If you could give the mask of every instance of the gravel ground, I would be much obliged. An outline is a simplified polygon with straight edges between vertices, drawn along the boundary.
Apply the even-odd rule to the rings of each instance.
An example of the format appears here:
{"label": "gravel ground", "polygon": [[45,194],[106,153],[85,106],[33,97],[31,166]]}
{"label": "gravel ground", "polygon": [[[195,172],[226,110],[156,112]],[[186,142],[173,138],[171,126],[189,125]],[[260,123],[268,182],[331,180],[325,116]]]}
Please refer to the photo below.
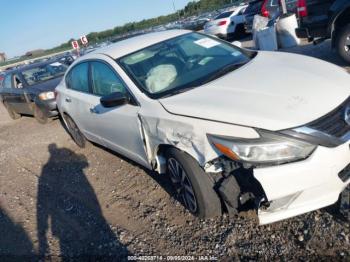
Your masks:
{"label": "gravel ground", "polygon": [[[350,261],[350,231],[348,219],[330,208],[321,210],[269,225],[259,227],[251,213],[242,213],[235,218],[224,217],[208,220],[199,220],[188,213],[173,197],[172,188],[167,177],[157,175],[118,155],[99,147],[90,145],[85,149],[78,149],[57,120],[47,125],[40,125],[32,118],[25,116],[15,122],[9,119],[4,108],[0,107],[0,261],[37,261],[37,255],[59,261],[71,257],[80,261],[93,260],[98,257],[100,261],[125,261],[128,255],[193,256],[197,259],[202,255],[212,259],[261,260],[293,260]],[[329,49],[329,43],[326,42],[319,46],[306,45],[302,48],[294,48],[292,52],[308,54],[343,65]],[[350,207],[342,207],[346,211]]]}

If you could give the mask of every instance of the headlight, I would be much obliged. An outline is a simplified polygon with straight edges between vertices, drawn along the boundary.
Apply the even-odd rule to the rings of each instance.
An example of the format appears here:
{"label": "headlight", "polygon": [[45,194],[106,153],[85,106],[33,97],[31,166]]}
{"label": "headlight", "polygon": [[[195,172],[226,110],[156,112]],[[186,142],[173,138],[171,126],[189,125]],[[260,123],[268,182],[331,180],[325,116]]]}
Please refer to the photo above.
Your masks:
{"label": "headlight", "polygon": [[307,158],[315,150],[316,146],[302,141],[268,132],[258,131],[261,136],[259,139],[242,139],[209,135],[209,139],[216,149],[220,151],[221,153],[234,160],[254,164],[280,164],[299,160]]}
{"label": "headlight", "polygon": [[48,100],[55,99],[55,92],[51,91],[47,92],[44,92],[39,94],[40,101],[41,100]]}

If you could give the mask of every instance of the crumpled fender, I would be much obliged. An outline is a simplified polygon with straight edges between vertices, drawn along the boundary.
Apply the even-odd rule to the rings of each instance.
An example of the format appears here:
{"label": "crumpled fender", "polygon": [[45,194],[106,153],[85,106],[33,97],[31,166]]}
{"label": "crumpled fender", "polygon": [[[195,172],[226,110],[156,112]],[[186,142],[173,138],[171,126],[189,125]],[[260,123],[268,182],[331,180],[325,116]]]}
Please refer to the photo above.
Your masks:
{"label": "crumpled fender", "polygon": [[[171,145],[187,153],[197,160],[200,166],[204,167],[207,162],[212,160],[222,155],[209,142],[207,135],[211,134],[244,138],[258,138],[259,136],[257,132],[251,128],[205,120],[168,114],[164,117],[156,116],[148,116],[140,113],[139,116],[141,128],[145,143],[145,149],[150,163],[155,160],[159,162],[158,150],[160,145]],[[161,169],[157,171],[161,173]]]}

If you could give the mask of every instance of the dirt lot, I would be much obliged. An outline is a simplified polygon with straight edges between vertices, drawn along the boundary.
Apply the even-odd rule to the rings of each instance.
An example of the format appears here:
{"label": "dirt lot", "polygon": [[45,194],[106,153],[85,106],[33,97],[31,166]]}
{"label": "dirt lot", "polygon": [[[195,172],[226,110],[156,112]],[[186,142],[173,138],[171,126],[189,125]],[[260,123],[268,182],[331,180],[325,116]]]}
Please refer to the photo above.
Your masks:
{"label": "dirt lot", "polygon": [[[325,261],[332,260],[350,261],[350,232],[349,223],[340,215],[328,210],[321,210],[267,226],[258,226],[251,215],[244,214],[236,218],[225,217],[205,221],[194,218],[173,198],[173,191],[166,177],[153,174],[134,163],[102,148],[90,145],[85,149],[79,149],[71,140],[58,120],[43,126],[30,117],[23,117],[16,121],[10,121],[4,108],[0,105],[0,260],[36,260],[33,255],[51,255],[54,261],[67,257],[75,256],[76,260],[86,261],[89,256],[103,256],[101,260],[125,261],[127,255],[197,255],[211,256],[221,260],[229,257],[244,260],[297,260],[320,259]],[[309,45],[291,50],[297,53],[306,53],[343,65],[329,49],[330,43],[326,42],[316,47]]]}

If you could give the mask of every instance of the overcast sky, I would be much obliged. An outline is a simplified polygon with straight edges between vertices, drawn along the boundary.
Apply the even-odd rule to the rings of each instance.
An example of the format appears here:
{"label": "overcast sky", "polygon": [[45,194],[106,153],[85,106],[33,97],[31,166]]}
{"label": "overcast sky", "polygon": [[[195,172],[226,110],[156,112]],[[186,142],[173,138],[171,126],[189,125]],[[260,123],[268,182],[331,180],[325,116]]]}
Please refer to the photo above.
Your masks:
{"label": "overcast sky", "polygon": [[[82,35],[87,34],[93,31],[100,31],[112,28],[126,23],[168,14],[173,12],[173,0],[88,0],[9,0],[1,0],[0,29],[0,52],[5,52],[9,58],[14,56],[23,55],[25,52],[36,49],[45,49],[54,47],[73,38],[78,38]],[[191,0],[174,0],[176,9],[181,9]]]}

